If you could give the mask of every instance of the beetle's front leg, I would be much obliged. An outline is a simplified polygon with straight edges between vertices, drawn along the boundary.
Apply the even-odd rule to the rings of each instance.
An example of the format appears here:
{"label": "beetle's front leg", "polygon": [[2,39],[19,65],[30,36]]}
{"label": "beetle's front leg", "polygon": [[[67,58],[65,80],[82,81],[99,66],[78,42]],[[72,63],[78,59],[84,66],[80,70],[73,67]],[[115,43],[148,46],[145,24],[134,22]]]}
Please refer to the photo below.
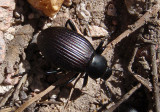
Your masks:
{"label": "beetle's front leg", "polygon": [[103,46],[105,39],[101,40],[100,44],[98,46],[95,51],[97,54],[102,54],[106,47],[106,46],[107,45]]}
{"label": "beetle's front leg", "polygon": [[65,25],[66,29],[68,24],[69,24],[72,30],[76,32],[77,32],[77,29],[75,25],[72,21],[71,19],[68,19]]}
{"label": "beetle's front leg", "polygon": [[83,83],[82,88],[86,86],[88,82],[88,74],[86,72],[85,74]]}

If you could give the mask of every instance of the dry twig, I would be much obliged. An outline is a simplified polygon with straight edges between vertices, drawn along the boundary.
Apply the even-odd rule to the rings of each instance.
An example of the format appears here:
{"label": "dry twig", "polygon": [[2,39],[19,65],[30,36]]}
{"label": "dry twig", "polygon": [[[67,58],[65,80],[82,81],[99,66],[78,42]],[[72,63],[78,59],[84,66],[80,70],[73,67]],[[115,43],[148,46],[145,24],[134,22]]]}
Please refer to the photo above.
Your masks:
{"label": "dry twig", "polygon": [[128,36],[139,28],[145,24],[149,21],[150,21],[151,16],[152,17],[154,17],[158,14],[157,13],[160,9],[158,2],[156,5],[155,5],[149,10],[138,20],[132,25],[131,24],[129,29],[125,31],[114,40],[107,45],[106,50],[109,50],[114,48],[117,43],[118,43],[123,39]]}
{"label": "dry twig", "polygon": [[130,62],[129,61],[128,70],[140,83],[141,83],[150,91],[152,91],[152,84],[146,79],[135,73],[134,72],[132,69],[132,65],[134,61],[136,54],[138,50],[138,47],[135,47],[133,54],[133,55]]}
{"label": "dry twig", "polygon": [[128,99],[135,91],[141,87],[141,84],[140,83],[138,84],[134,87],[126,94],[113,106],[107,110],[105,111],[108,112],[113,112],[118,106],[119,108],[119,105]]}
{"label": "dry twig", "polygon": [[44,101],[40,102],[37,102],[37,104],[57,104],[61,105],[62,103],[63,102],[53,101]]}
{"label": "dry twig", "polygon": [[152,62],[152,68],[153,82],[153,88],[154,86],[153,90],[155,91],[153,91],[155,103],[155,110],[156,112],[160,112],[160,106],[159,93],[158,80],[157,67],[156,60],[156,56],[155,45],[152,44],[151,46],[151,50]]}
{"label": "dry twig", "polygon": [[1,101],[0,103],[0,107],[5,105],[5,104],[8,100],[14,91],[16,89],[12,88],[9,92],[6,93],[4,97]]}
{"label": "dry twig", "polygon": [[47,88],[47,89],[36,95],[32,98],[27,101],[19,108],[14,112],[21,112],[34,102],[38,100],[42,97],[48,93],[52,90],[55,89],[56,86],[59,85],[66,83],[66,81],[67,81],[73,77],[73,74],[69,73],[71,74],[67,74],[63,77],[65,78],[62,78],[56,82],[52,85]]}
{"label": "dry twig", "polygon": [[21,79],[19,82],[19,83],[16,88],[14,93],[13,96],[12,100],[14,101],[14,100],[18,99],[19,95],[18,97],[20,91],[20,87],[21,88],[24,83],[25,85],[25,83],[27,79],[27,74],[25,74]]}
{"label": "dry twig", "polygon": [[158,73],[160,76],[160,38],[158,38],[158,46],[157,55],[157,59],[159,64],[158,65]]}
{"label": "dry twig", "polygon": [[16,109],[15,105],[14,107],[10,107],[6,108],[0,110],[0,112],[14,112]]}

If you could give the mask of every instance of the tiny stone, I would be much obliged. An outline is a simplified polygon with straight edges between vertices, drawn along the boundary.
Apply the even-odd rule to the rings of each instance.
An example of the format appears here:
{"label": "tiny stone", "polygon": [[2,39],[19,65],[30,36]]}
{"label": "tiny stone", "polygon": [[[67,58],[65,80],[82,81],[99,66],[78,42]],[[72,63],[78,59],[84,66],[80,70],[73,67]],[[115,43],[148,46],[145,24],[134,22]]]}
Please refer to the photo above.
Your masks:
{"label": "tiny stone", "polygon": [[12,34],[6,33],[5,32],[4,36],[6,39],[10,41],[14,39],[14,36]]}
{"label": "tiny stone", "polygon": [[82,1],[80,0],[73,0],[72,2],[76,4],[78,4]]}
{"label": "tiny stone", "polygon": [[20,107],[20,106],[16,101],[15,105],[18,107]]}
{"label": "tiny stone", "polygon": [[68,102],[67,101],[67,99],[65,98],[60,98],[60,100],[64,103]]}
{"label": "tiny stone", "polygon": [[4,86],[6,85],[1,85],[0,88],[0,93],[1,95],[6,93],[7,92],[12,88],[14,87],[12,85],[8,85]]}
{"label": "tiny stone", "polygon": [[15,33],[15,28],[14,27],[10,27],[7,31],[9,33],[14,35]]}
{"label": "tiny stone", "polygon": [[101,27],[95,26],[90,26],[89,24],[87,31],[87,35],[91,37],[104,37],[109,35],[108,32],[108,31]]}
{"label": "tiny stone", "polygon": [[96,109],[96,105],[95,104],[91,104],[90,107],[91,110],[95,110]]}
{"label": "tiny stone", "polygon": [[51,91],[49,94],[50,98],[52,99],[56,99],[59,93],[60,93],[60,89],[59,88],[55,88],[57,89]]}
{"label": "tiny stone", "polygon": [[23,103],[21,101],[17,101],[18,105],[19,104]]}
{"label": "tiny stone", "polygon": [[91,15],[89,11],[87,10],[86,9],[86,5],[83,3],[81,3],[81,4],[77,6],[76,11],[78,18],[82,19],[88,22],[91,17]]}
{"label": "tiny stone", "polygon": [[34,89],[34,93],[39,93],[41,91],[38,89]]}
{"label": "tiny stone", "polygon": [[50,23],[45,24],[49,27],[53,25]]}
{"label": "tiny stone", "polygon": [[56,11],[58,11],[59,7],[57,5],[55,6],[51,7]]}
{"label": "tiny stone", "polygon": [[17,12],[14,12],[14,16],[17,18],[20,18],[21,15]]}
{"label": "tiny stone", "polygon": [[28,88],[27,87],[23,87],[22,91],[23,90],[24,91],[28,91]]}
{"label": "tiny stone", "polygon": [[19,77],[15,77],[13,78],[11,77],[15,75],[15,73],[8,73],[4,81],[3,82],[4,84],[13,85],[17,84],[19,80]]}
{"label": "tiny stone", "polygon": [[46,0],[42,2],[42,0],[35,0],[37,1],[33,0],[27,0],[33,7],[41,11],[46,15],[50,17],[52,17],[57,14],[60,9],[62,4],[63,4],[64,0]]}
{"label": "tiny stone", "polygon": [[20,99],[22,99],[23,100],[28,98],[27,94],[23,91],[20,91]]}
{"label": "tiny stone", "polygon": [[64,3],[63,4],[69,7],[70,6],[72,5],[72,0],[64,0]]}

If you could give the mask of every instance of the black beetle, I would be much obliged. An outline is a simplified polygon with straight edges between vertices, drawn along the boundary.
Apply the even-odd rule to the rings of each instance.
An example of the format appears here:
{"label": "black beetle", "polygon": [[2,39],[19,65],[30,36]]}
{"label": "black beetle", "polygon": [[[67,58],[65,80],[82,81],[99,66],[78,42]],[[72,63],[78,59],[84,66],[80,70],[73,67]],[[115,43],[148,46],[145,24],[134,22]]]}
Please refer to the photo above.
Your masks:
{"label": "black beetle", "polygon": [[[106,47],[103,47],[104,40],[102,40],[96,50],[95,51],[93,47],[91,44],[86,38],[79,34],[78,34],[76,29],[74,25],[70,19],[66,23],[65,27],[51,27],[44,30],[40,33],[37,39],[37,43],[40,51],[41,51],[45,58],[57,67],[67,71],[70,71],[78,73],[86,73],[83,85],[83,87],[87,85],[88,75],[93,79],[101,78],[105,79],[109,77],[112,73],[112,70],[107,66],[107,62],[105,58],[101,55],[105,48]],[[66,28],[68,23],[72,29],[73,30]],[[79,75],[75,75],[75,76],[72,80]]]}

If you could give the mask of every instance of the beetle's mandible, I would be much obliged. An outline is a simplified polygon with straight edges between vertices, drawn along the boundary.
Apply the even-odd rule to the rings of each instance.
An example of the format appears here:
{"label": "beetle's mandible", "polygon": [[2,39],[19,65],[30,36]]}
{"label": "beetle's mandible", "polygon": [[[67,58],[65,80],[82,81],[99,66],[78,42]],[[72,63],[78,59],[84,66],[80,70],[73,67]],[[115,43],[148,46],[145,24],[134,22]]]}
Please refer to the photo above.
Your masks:
{"label": "beetle's mandible", "polygon": [[70,19],[66,23],[66,27],[68,23],[71,26],[72,30],[65,27],[51,27],[44,30],[40,33],[37,39],[37,43],[40,51],[41,51],[45,58],[57,67],[67,71],[70,71],[78,73],[85,73],[85,79],[83,85],[84,87],[87,83],[88,77],[89,76],[93,79],[101,78],[105,79],[109,77],[110,76],[112,72],[107,65],[107,62],[105,58],[101,55],[105,48],[106,47],[103,47],[104,40],[100,42],[100,43],[96,50],[95,51],[91,43],[84,37],[82,35],[78,34],[76,29],[74,25]]}

